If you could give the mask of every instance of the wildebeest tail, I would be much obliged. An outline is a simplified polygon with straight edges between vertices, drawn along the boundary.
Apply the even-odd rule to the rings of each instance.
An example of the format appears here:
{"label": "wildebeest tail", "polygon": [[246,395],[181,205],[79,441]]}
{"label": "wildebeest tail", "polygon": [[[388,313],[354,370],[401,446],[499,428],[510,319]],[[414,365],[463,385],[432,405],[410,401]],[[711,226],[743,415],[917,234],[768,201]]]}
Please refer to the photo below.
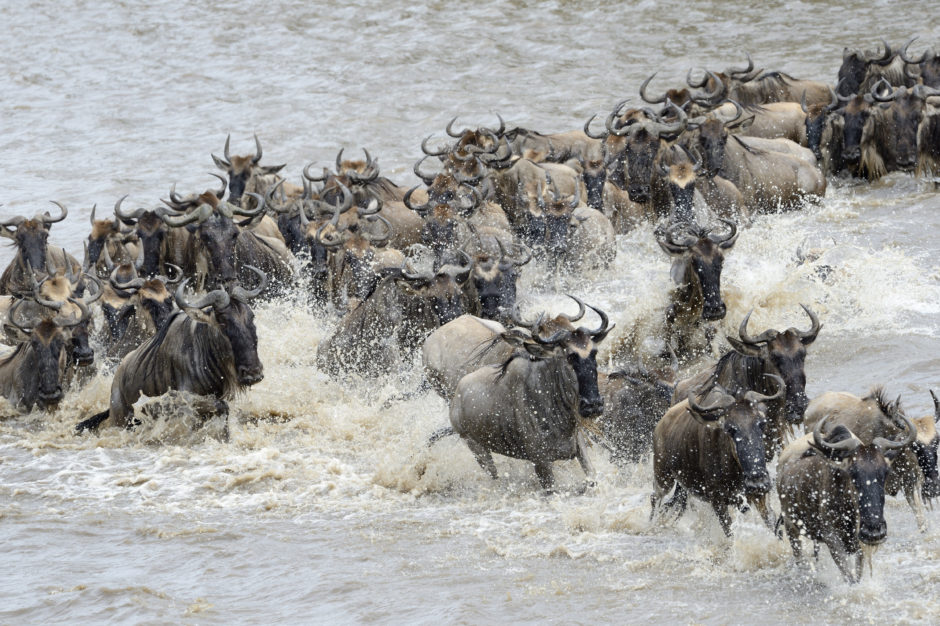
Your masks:
{"label": "wildebeest tail", "polygon": [[456,434],[452,427],[444,427],[434,432],[428,439],[427,446],[430,447],[442,438]]}
{"label": "wildebeest tail", "polygon": [[95,431],[101,423],[107,419],[109,415],[109,409],[107,409],[80,422],[76,426],[76,432],[80,433],[86,430],[90,430]]}

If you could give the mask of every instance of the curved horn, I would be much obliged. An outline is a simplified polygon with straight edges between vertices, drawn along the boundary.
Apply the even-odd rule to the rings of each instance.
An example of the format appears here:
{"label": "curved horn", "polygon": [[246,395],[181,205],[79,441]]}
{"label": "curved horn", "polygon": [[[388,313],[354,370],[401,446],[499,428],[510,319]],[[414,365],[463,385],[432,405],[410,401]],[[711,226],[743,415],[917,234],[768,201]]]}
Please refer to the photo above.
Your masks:
{"label": "curved horn", "polygon": [[256,155],[253,157],[252,162],[253,165],[257,165],[260,161],[262,157],[262,149],[260,141],[257,135],[258,134],[254,134],[254,138],[256,146]]}
{"label": "curved horn", "polygon": [[[338,226],[340,211],[335,211],[333,216],[330,220],[319,227],[315,233],[315,237],[318,242],[325,247],[329,248],[333,248],[342,244],[344,240],[344,237]],[[334,235],[326,239],[322,236],[325,230],[331,224],[334,228]]]}
{"label": "curved horn", "polygon": [[223,176],[217,173],[213,172],[209,172],[209,176],[210,175],[219,179],[222,185],[218,191],[213,191],[214,195],[221,200],[224,195],[228,185],[228,180]]}
{"label": "curved horn", "polygon": [[877,51],[866,58],[866,61],[880,65],[888,65],[893,59],[893,53],[889,45],[886,40],[882,39],[881,42],[884,47],[884,53],[879,57]]}
{"label": "curved horn", "polygon": [[[95,220],[96,204],[94,204],[90,215],[90,222],[93,227],[94,225]],[[126,194],[124,197],[127,198]]]}
{"label": "curved horn", "polygon": [[816,338],[821,328],[821,325],[817,316],[809,307],[801,303],[801,306],[810,318],[811,322],[811,328],[807,331],[796,331],[802,342],[805,345],[811,344]]}
{"label": "curved horn", "polygon": [[364,232],[362,236],[372,243],[373,246],[380,247],[386,245],[393,233],[393,226],[384,216],[380,215],[369,216],[368,221],[380,221],[384,226],[385,232],[381,235],[372,235]]}
{"label": "curved horn", "polygon": [[770,329],[766,330],[755,338],[748,335],[747,330],[748,321],[754,309],[751,309],[742,321],[739,327],[739,337],[744,344],[755,346],[759,346],[773,340],[779,334],[776,330]]}
{"label": "curved horn", "polygon": [[210,206],[204,204],[187,214],[177,216],[165,215],[160,216],[162,221],[169,226],[174,227],[180,227],[195,222],[202,223],[212,215],[214,209]]}
{"label": "curved horn", "polygon": [[265,198],[259,194],[254,192],[248,192],[243,195],[255,198],[256,199],[257,205],[255,209],[244,209],[239,206],[231,205],[231,212],[237,215],[249,217],[255,217],[264,213],[266,204]]}
{"label": "curved horn", "polygon": [[[85,283],[86,293],[81,300],[87,305],[90,305],[100,299],[103,294],[103,290],[101,282],[97,277],[90,273],[84,273],[83,276],[86,282]],[[95,294],[89,297],[87,294],[88,289],[87,288],[89,283],[95,285],[96,289]]]}
{"label": "curved horn", "polygon": [[195,302],[191,302],[187,301],[184,291],[190,279],[186,277],[175,291],[174,298],[180,309],[201,309],[210,306],[217,308],[224,308],[230,304],[230,296],[224,289],[218,289],[211,291]]}
{"label": "curved horn", "polygon": [[934,416],[935,422],[940,422],[940,401],[937,396],[932,389],[929,392],[933,400],[934,408]]}
{"label": "curved horn", "polygon": [[68,301],[72,303],[78,307],[81,313],[75,321],[61,322],[56,322],[60,328],[69,328],[77,326],[87,320],[90,314],[89,308],[83,300],[72,297],[68,297]]}
{"label": "curved horn", "polygon": [[144,263],[145,257],[144,251],[144,247],[142,243],[138,243],[138,253],[136,258],[133,263],[136,271],[139,271],[142,267]]}
{"label": "curved horn", "polygon": [[432,156],[439,157],[444,156],[448,154],[450,150],[447,147],[437,152],[432,151],[428,148],[427,143],[433,135],[433,133],[422,140],[421,144],[421,148],[423,153],[428,156]]}
{"label": "curved horn", "polygon": [[855,450],[860,446],[860,442],[848,428],[847,431],[854,436],[839,442],[833,443],[825,441],[822,437],[822,431],[825,424],[832,415],[827,413],[817,424],[813,431],[813,443],[816,448],[833,452],[842,451],[851,452]]}
{"label": "curved horn", "polygon": [[117,275],[121,267],[115,267],[111,273],[109,278],[109,282],[114,289],[122,291],[135,290],[141,288],[146,281],[143,278],[139,278],[135,271],[134,277],[125,283],[120,283],[117,279]]}
{"label": "curved horn", "polygon": [[640,87],[639,92],[642,100],[650,104],[660,104],[666,101],[666,97],[665,93],[657,98],[653,98],[646,93],[646,89],[648,85],[658,72],[655,72],[643,81]]}
{"label": "curved horn", "polygon": [[244,267],[256,274],[259,278],[259,284],[255,289],[247,290],[239,284],[233,287],[231,291],[231,297],[246,304],[251,299],[258,296],[264,290],[268,283],[268,277],[266,273],[259,269],[249,264]]}
{"label": "curved horn", "polygon": [[716,385],[721,392],[721,396],[712,404],[708,406],[701,405],[696,401],[694,393],[690,393],[687,398],[689,406],[693,413],[705,421],[717,421],[725,411],[735,404],[735,398],[724,391],[721,387]]}
{"label": "curved horn", "polygon": [[604,311],[592,305],[588,305],[600,318],[600,326],[595,330],[591,330],[585,331],[593,338],[604,335],[610,330],[609,323],[609,317]]}
{"label": "curved horn", "polygon": [[629,133],[631,130],[629,126],[620,126],[615,128],[614,124],[617,119],[621,115],[621,111],[623,107],[630,99],[624,99],[618,103],[605,120],[605,126],[609,134],[612,134],[618,136],[623,136]]}
{"label": "curved horn", "polygon": [[329,174],[325,167],[323,170],[323,175],[318,177],[310,173],[310,169],[316,162],[312,162],[304,167],[303,172],[303,177],[307,180],[311,182],[323,182],[328,178]]}
{"label": "curved horn", "polygon": [[224,147],[224,152],[223,152],[225,160],[229,163],[231,162],[231,159],[229,151],[230,143],[230,134],[228,134],[226,140]]}
{"label": "curved horn", "polygon": [[11,307],[8,313],[7,321],[23,332],[27,334],[31,333],[36,324],[28,322],[24,323],[17,320],[17,313],[20,306],[26,301],[22,299],[17,299]]}
{"label": "curved horn", "polygon": [[[872,86],[869,93],[873,99],[879,102],[891,102],[895,100],[899,94],[899,90],[894,89],[890,83],[883,77],[882,77]],[[880,85],[888,90],[888,96],[883,96],[878,93]]]}
{"label": "curved horn", "polygon": [[675,110],[677,117],[677,121],[673,123],[654,122],[648,124],[649,131],[654,134],[660,137],[675,137],[685,131],[688,126],[688,119],[685,111],[670,100],[667,100],[667,103],[663,110],[663,114],[669,107]]}
{"label": "curved horn", "polygon": [[904,437],[899,441],[893,441],[880,437],[876,437],[872,443],[883,451],[903,448],[913,443],[917,436],[917,429],[910,419],[903,415],[898,415],[904,426]]}
{"label": "curved horn", "polygon": [[728,119],[724,119],[716,115],[717,118],[726,126],[732,124],[740,119],[744,112],[744,108],[737,101],[733,100],[728,100],[735,108],[736,112],[734,116]]}
{"label": "curved horn", "polygon": [[466,129],[461,131],[457,134],[454,133],[452,127],[458,116],[454,116],[447,125],[445,130],[448,135],[454,138],[461,138],[466,131]]}
{"label": "curved horn", "polygon": [[597,134],[593,134],[590,129],[590,125],[596,117],[596,113],[584,123],[583,131],[589,138],[601,140],[605,139],[607,137],[607,133]]}
{"label": "curved horn", "polygon": [[911,38],[903,45],[898,54],[906,64],[918,65],[926,59],[928,50],[925,50],[919,59],[912,59],[907,56],[908,47],[919,37],[916,36]]}
{"label": "curved horn", "polygon": [[413,171],[415,175],[423,181],[425,185],[430,186],[433,182],[436,174],[429,175],[423,174],[420,170],[420,166],[423,161],[428,158],[429,155],[425,155],[415,163],[413,167]]}
{"label": "curved horn", "polygon": [[407,208],[417,213],[423,217],[430,209],[430,200],[422,205],[415,205],[411,203],[411,199],[413,192],[419,187],[416,185],[408,190],[403,197],[403,202]]}
{"label": "curved horn", "polygon": [[584,302],[575,296],[569,294],[565,294],[572,299],[578,304],[579,308],[578,313],[574,316],[570,316],[561,312],[560,316],[570,322],[575,322],[581,319],[584,315],[586,311],[586,306]]}
{"label": "curved horn", "polygon": [[728,68],[727,74],[733,77],[749,74],[754,68],[754,64],[752,59],[749,53],[745,52],[746,57],[747,61],[747,66],[741,69],[735,68]]}
{"label": "curved horn", "polygon": [[783,397],[786,390],[786,384],[782,378],[778,375],[768,373],[763,375],[775,381],[777,385],[777,391],[772,395],[764,395],[752,390],[748,391],[745,395],[745,398],[752,403],[765,402],[769,402]]}
{"label": "curved horn", "polygon": [[41,221],[42,221],[46,224],[48,224],[60,222],[66,218],[68,214],[68,210],[64,205],[59,202],[55,201],[49,201],[59,207],[61,211],[61,215],[54,218],[47,212],[40,216]]}
{"label": "curved horn", "polygon": [[714,243],[725,249],[729,248],[734,245],[739,234],[736,224],[731,220],[724,218],[719,218],[720,221],[729,227],[729,233],[724,236],[712,234],[708,234],[708,238]]}

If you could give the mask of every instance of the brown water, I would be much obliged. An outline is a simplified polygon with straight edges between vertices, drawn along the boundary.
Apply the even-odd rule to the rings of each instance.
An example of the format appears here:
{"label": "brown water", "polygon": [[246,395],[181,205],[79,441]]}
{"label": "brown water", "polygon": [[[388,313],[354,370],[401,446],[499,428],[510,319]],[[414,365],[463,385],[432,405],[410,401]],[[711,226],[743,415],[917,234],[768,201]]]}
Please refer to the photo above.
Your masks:
{"label": "brown water", "polygon": [[[888,499],[889,540],[874,557],[874,575],[848,587],[825,553],[812,572],[795,567],[787,545],[773,538],[752,513],[737,517],[734,540],[725,540],[711,512],[698,504],[675,527],[649,527],[650,465],[618,469],[595,446],[598,486],[586,495],[541,496],[529,464],[498,458],[499,481],[490,481],[456,439],[425,450],[427,435],[447,422],[445,403],[429,395],[381,409],[383,400],[415,384],[416,373],[367,389],[339,389],[314,367],[315,346],[336,321],[277,303],[258,311],[259,343],[267,378],[236,403],[230,443],[166,422],[129,432],[105,431],[101,437],[72,435],[76,419],[106,406],[110,379],[100,376],[52,415],[36,413],[0,421],[0,531],[5,557],[0,582],[0,622],[491,622],[823,622],[940,621],[940,518],[931,511],[929,532],[919,535],[906,503]],[[445,3],[264,3],[231,0],[225,3],[30,2],[0,6],[7,35],[0,40],[2,215],[34,213],[58,199],[73,209],[67,222],[53,227],[51,240],[79,255],[91,204],[107,207],[127,192],[129,205],[154,205],[174,181],[184,190],[204,188],[227,133],[232,133],[233,153],[248,153],[256,131],[265,146],[264,163],[288,163],[285,173],[294,180],[308,161],[330,165],[338,149],[368,148],[391,178],[409,183],[421,140],[458,114],[468,124],[492,124],[498,111],[511,123],[551,132],[579,128],[593,112],[604,113],[658,69],[654,90],[683,78],[688,67],[740,65],[746,49],[760,66],[832,82],[845,44],[871,47],[882,36],[895,43],[915,34],[936,44],[938,13],[928,2],[854,2],[842,7],[822,2],[716,3],[478,2],[455,9]],[[807,360],[808,391],[863,391],[883,382],[917,415],[929,411],[928,387],[940,387],[940,267],[937,262],[940,197],[928,183],[894,174],[877,184],[835,183],[822,203],[798,213],[759,218],[728,254],[724,274],[728,332],[753,306],[752,329],[808,325],[799,302],[817,311],[825,325]],[[529,306],[563,307],[567,289],[608,310],[621,330],[661,312],[669,282],[667,260],[646,228],[620,238],[614,270],[586,281],[551,281],[532,266],[522,278]],[[825,247],[830,279],[792,261],[802,242]],[[583,476],[575,463],[557,465],[561,488],[574,488]]]}

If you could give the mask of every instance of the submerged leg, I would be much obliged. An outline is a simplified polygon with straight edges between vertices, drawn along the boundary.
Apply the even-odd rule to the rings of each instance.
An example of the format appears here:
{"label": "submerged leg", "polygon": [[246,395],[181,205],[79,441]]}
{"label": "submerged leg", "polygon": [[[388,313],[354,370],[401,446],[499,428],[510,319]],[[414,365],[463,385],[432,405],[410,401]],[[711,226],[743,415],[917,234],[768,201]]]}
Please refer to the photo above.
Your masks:
{"label": "submerged leg", "polygon": [[576,455],[579,463],[586,477],[585,488],[589,488],[594,487],[596,483],[595,478],[596,473],[592,464],[586,454],[586,449],[583,432],[577,433],[577,451]]}
{"label": "submerged leg", "polygon": [[[905,497],[909,505],[914,512],[918,528],[921,533],[925,533],[928,529],[926,515],[926,510],[922,496],[922,484],[916,484],[910,485],[905,485]],[[917,482],[922,483],[922,481]]]}
{"label": "submerged leg", "polygon": [[554,484],[554,479],[551,461],[545,461],[541,462],[535,462],[535,471],[542,487],[546,491],[550,493],[553,492]]}
{"label": "submerged leg", "polygon": [[731,518],[726,504],[712,502],[712,505],[720,523],[722,529],[727,537],[732,537],[731,528]]}
{"label": "submerged leg", "polygon": [[476,460],[481,467],[488,472],[493,479],[497,479],[498,475],[491,453],[481,445],[478,443],[469,439],[465,439],[469,448],[474,455]]}
{"label": "submerged leg", "polygon": [[794,556],[798,561],[802,561],[803,556],[802,549],[802,543],[799,528],[792,524],[784,522],[784,525],[789,542]]}

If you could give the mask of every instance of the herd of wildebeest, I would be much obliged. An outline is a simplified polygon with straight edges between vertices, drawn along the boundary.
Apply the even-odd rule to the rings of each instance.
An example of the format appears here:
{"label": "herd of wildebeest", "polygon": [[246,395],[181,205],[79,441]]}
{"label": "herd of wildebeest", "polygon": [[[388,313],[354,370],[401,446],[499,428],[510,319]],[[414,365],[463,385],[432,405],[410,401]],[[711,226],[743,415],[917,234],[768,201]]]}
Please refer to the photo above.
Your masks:
{"label": "herd of wildebeest", "polygon": [[[318,346],[316,366],[340,384],[398,375],[401,366],[421,352],[425,384],[450,403],[450,426],[432,434],[429,444],[456,433],[495,479],[493,453],[531,461],[543,489],[553,489],[553,461],[577,458],[592,484],[585,437],[598,438],[617,463],[634,463],[652,453],[655,480],[652,516],[679,517],[691,493],[712,506],[725,533],[731,534],[730,508],[755,508],[775,534],[783,527],[797,557],[803,536],[826,545],[846,579],[859,580],[863,548],[885,541],[884,495],[904,493],[924,531],[924,503],[940,494],[937,464],[939,402],[934,416],[912,419],[879,388],[863,399],[847,393],[824,393],[810,402],[805,392],[804,357],[823,326],[809,305],[804,307],[809,329],[752,331],[748,314],[716,363],[707,359],[716,321],[727,314],[719,286],[723,257],[758,213],[795,210],[825,195],[828,176],[875,179],[897,169],[933,177],[940,163],[940,55],[930,49],[915,57],[910,41],[896,51],[883,42],[875,52],[846,49],[833,85],[747,66],[687,75],[686,86],[651,95],[653,75],[640,86],[641,103],[619,102],[601,124],[592,117],[579,130],[550,134],[506,126],[455,129],[456,118],[446,125],[447,143],[427,137],[413,171],[424,184],[407,189],[380,175],[376,158],[345,160],[341,149],[333,169],[308,164],[297,186],[278,175],[283,166],[263,165],[260,140],[251,156],[232,155],[226,138],[217,189],[169,197],[133,210],[122,197],[109,217],[93,210],[82,262],[47,241],[53,225],[67,218],[67,207],[0,220],[3,235],[13,240],[17,254],[0,278],[4,337],[12,352],[0,362],[0,391],[18,410],[55,409],[67,388],[83,385],[94,362],[113,375],[109,407],[77,424],[78,432],[140,425],[134,402],[174,391],[196,395],[199,415],[226,414],[228,399],[263,379],[251,300],[289,297],[338,322]],[[616,234],[649,227],[672,262],[670,302],[652,327],[661,367],[654,367],[630,350],[651,337],[622,338],[616,371],[598,373],[597,350],[612,329],[607,313],[571,295],[572,314],[521,313],[516,301],[519,275],[530,261],[551,273],[585,277],[609,267],[616,253]],[[766,503],[772,487],[768,465],[775,457],[779,518]],[[588,308],[598,322],[581,326]]]}

